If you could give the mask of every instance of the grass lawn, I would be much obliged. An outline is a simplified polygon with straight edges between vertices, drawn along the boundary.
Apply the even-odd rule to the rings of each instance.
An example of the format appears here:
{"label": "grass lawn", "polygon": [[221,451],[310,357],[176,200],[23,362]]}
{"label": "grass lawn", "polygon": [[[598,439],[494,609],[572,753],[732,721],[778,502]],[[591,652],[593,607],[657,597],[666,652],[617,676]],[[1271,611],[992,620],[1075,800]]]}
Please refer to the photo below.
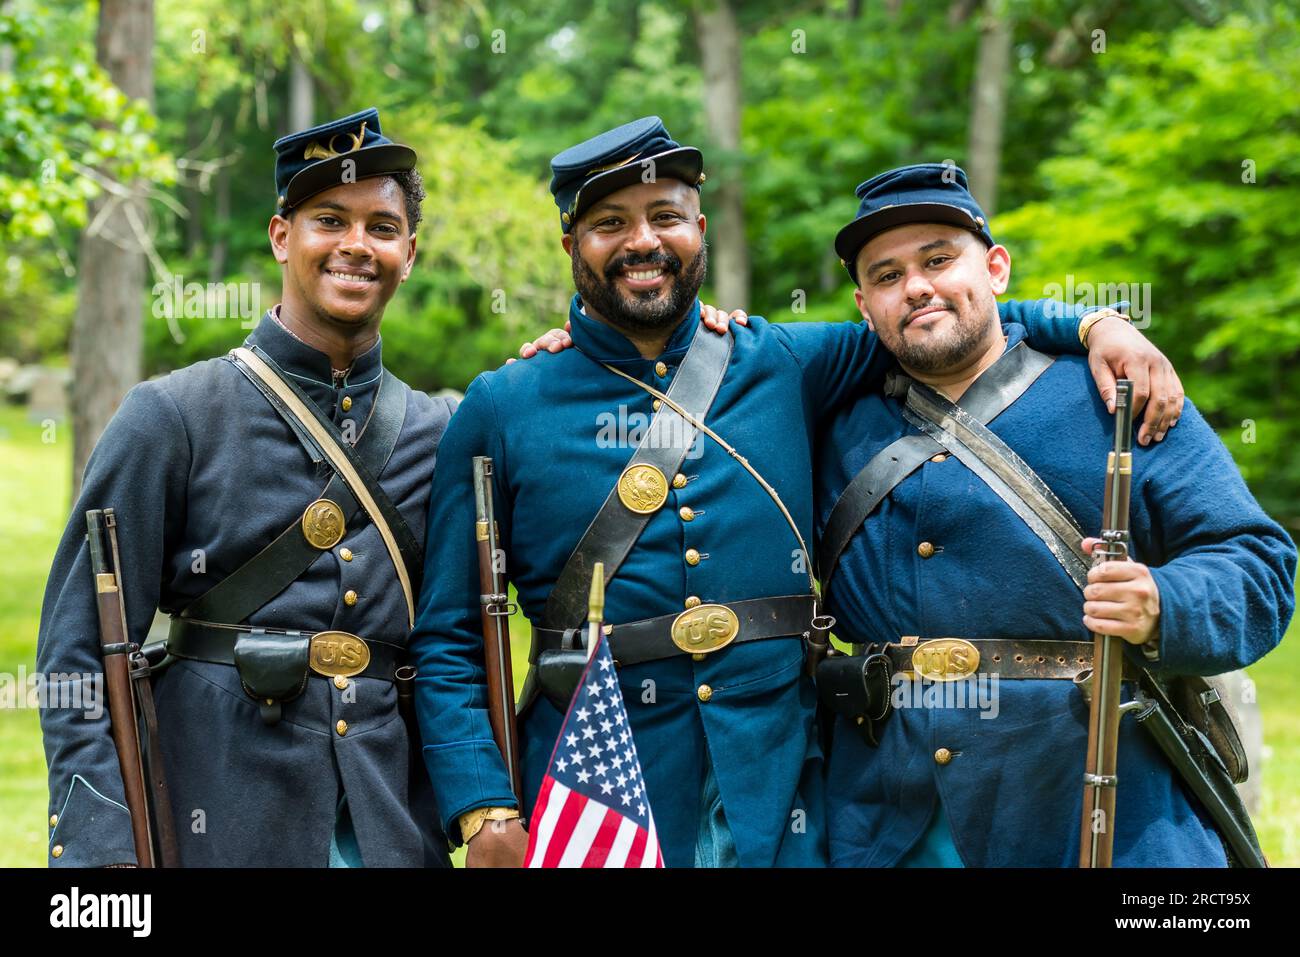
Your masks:
{"label": "grass lawn", "polygon": [[[71,446],[66,426],[60,425],[51,443],[44,442],[40,425],[28,422],[24,411],[0,405],[0,500],[7,504],[0,512],[0,536],[8,566],[0,592],[0,675],[14,676],[20,666],[32,671],[41,601],[46,577],[59,536],[67,519]],[[1274,865],[1300,866],[1300,694],[1295,679],[1300,673],[1300,626],[1293,624],[1287,642],[1249,671],[1256,684],[1263,714],[1266,751],[1262,772],[1263,796],[1256,822],[1265,851]],[[45,863],[46,825],[46,779],[37,712],[21,708],[0,710],[0,867],[41,866]],[[522,683],[527,661],[528,624],[518,617],[512,622],[516,685]]]}

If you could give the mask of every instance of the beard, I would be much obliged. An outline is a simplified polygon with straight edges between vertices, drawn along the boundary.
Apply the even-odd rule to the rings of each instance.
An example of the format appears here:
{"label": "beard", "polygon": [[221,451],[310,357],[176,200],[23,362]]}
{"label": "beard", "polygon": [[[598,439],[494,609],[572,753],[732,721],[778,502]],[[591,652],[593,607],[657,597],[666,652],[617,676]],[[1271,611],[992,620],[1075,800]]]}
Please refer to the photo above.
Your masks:
{"label": "beard", "polygon": [[[910,311],[891,336],[881,336],[882,342],[904,367],[928,374],[942,373],[960,366],[985,348],[990,322],[996,322],[996,306],[990,298],[987,306],[983,303],[967,304],[966,308],[960,310],[952,300],[935,299]],[[937,305],[951,311],[956,317],[956,322],[942,334],[925,336],[920,342],[906,338],[906,327],[914,313]]]}
{"label": "beard", "polygon": [[[582,303],[621,331],[632,333],[652,333],[675,327],[694,302],[707,273],[707,247],[703,242],[694,258],[684,266],[681,260],[670,252],[661,251],[645,256],[630,254],[613,259],[605,266],[602,276],[590,268],[574,243],[571,256],[573,281]],[[668,280],[668,291],[650,290],[623,295],[614,283],[625,267],[650,266],[662,268]]]}

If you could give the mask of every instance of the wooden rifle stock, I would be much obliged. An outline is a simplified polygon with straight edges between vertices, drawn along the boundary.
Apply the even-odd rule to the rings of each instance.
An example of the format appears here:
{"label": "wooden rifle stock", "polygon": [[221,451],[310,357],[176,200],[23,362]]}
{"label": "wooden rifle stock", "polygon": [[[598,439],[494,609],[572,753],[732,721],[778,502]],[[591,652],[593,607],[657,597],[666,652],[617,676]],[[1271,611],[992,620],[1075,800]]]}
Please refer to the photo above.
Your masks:
{"label": "wooden rifle stock", "polygon": [[110,563],[105,544],[104,510],[95,509],[86,512],[91,569],[95,584],[101,645],[111,731],[118,757],[125,797],[131,820],[133,841],[139,867],[155,867],[145,775],[128,663],[131,647],[127,635],[124,609],[119,588],[120,569]]}
{"label": "wooden rifle stock", "polygon": [[523,800],[509,628],[509,618],[512,608],[508,598],[503,551],[500,547],[494,507],[492,458],[477,455],[473,460],[476,515],[476,542],[479,566],[480,602],[488,696],[489,718],[494,740],[508,769],[512,788],[522,812]]}
{"label": "wooden rifle stock", "polygon": [[[1080,868],[1108,868],[1112,866],[1117,775],[1117,752],[1125,642],[1119,637],[1094,634],[1093,668],[1076,679],[1089,701],[1089,725],[1080,838]],[[1132,470],[1132,384],[1128,379],[1117,382],[1114,449],[1108,454],[1101,539],[1104,543],[1094,550],[1094,565],[1109,561],[1126,561],[1129,557],[1130,529],[1129,516]]]}

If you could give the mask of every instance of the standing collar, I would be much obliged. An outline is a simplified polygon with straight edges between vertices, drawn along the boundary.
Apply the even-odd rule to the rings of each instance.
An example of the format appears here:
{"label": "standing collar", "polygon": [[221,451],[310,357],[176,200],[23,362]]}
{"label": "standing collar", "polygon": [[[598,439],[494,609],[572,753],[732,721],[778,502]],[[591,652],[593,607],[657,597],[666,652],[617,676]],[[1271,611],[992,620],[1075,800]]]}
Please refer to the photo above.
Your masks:
{"label": "standing collar", "polygon": [[[278,305],[267,311],[244,344],[255,345],[268,354],[280,367],[300,380],[304,379],[334,389],[335,385],[329,356],[315,349],[296,337],[280,324],[275,316]],[[382,370],[382,339],[354,359],[340,385],[361,385],[378,378]]]}
{"label": "standing collar", "polygon": [[[588,315],[583,310],[579,296],[575,294],[570,303],[569,318],[571,325],[571,333],[575,347],[594,360],[616,363],[636,361],[653,361],[644,359],[634,344],[619,330]],[[677,354],[684,354],[691,344],[700,316],[700,303],[698,297],[673,332],[659,357],[671,357]]]}

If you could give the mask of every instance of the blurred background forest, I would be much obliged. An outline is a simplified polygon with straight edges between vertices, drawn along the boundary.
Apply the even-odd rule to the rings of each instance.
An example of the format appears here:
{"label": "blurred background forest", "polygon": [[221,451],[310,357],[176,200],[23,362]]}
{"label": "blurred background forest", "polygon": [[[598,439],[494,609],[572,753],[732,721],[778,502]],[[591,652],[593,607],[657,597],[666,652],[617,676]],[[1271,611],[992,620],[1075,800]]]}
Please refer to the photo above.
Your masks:
{"label": "blurred background forest", "polygon": [[[31,665],[44,579],[87,453],[130,384],[234,347],[280,292],[266,231],[275,201],[272,142],[281,134],[375,105],[387,134],[418,149],[428,191],[416,269],[383,318],[385,364],[418,389],[457,389],[563,318],[572,285],[547,184],[552,154],[601,130],[647,114],[660,114],[677,140],[704,148],[712,268],[705,299],[782,320],[857,320],[849,282],[830,246],[835,230],[855,213],[854,186],[876,172],[905,163],[951,161],[963,166],[1014,262],[1012,296],[1134,301],[1137,319],[1176,365],[1192,398],[1218,430],[1262,504],[1295,533],[1300,522],[1300,15],[1293,0],[572,0],[0,0],[0,498],[0,535],[12,564],[0,589],[0,671]],[[1300,658],[1293,639],[1250,672],[1260,685],[1268,738],[1259,827],[1274,861],[1300,865],[1300,713],[1293,685]],[[0,710],[0,865],[43,861],[45,784],[35,712]]]}
{"label": "blurred background forest", "polygon": [[69,365],[78,463],[127,385],[236,345],[251,320],[183,290],[230,282],[260,293],[259,312],[278,299],[278,275],[265,235],[274,200],[271,142],[283,133],[374,104],[388,133],[418,149],[428,187],[418,269],[384,317],[385,360],[420,389],[459,388],[559,318],[571,288],[547,185],[549,156],[596,131],[644,114],[659,113],[679,140],[705,147],[714,301],[781,319],[855,319],[849,282],[830,249],[834,230],[854,213],[854,185],[893,164],[951,160],[965,167],[1015,260],[1013,296],[1080,295],[1094,283],[1126,284],[1141,297],[1149,334],[1171,357],[1269,510],[1295,528],[1300,467],[1300,277],[1293,258],[1300,232],[1300,22],[1294,3],[1212,0],[828,0],[817,2],[575,0],[569,3],[411,0],[2,0],[0,13],[0,354],[19,364]]}

